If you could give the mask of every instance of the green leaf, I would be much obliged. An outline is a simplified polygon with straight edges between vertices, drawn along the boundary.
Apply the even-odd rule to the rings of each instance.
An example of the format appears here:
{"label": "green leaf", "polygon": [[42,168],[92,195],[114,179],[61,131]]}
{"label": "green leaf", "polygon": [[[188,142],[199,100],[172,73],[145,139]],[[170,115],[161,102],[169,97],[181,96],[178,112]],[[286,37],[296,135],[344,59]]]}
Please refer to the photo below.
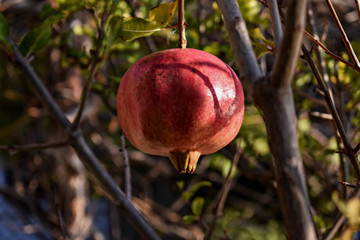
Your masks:
{"label": "green leaf", "polygon": [[113,6],[112,4],[113,8],[117,7],[118,3],[119,5],[120,0],[113,0]]}
{"label": "green leaf", "polygon": [[9,33],[9,27],[7,22],[4,16],[0,13],[0,41],[4,41],[7,42]]}
{"label": "green leaf", "polygon": [[[45,4],[42,8],[40,13],[39,14],[39,18],[43,20],[47,20],[51,22],[54,23],[58,21],[64,17],[64,13],[59,10],[54,8],[49,4]],[[54,19],[52,20],[48,20],[49,19]]]}
{"label": "green leaf", "polygon": [[158,24],[151,22],[148,21],[141,18],[132,18],[128,17],[130,18],[125,18],[121,25],[119,36],[121,40],[130,41],[136,39],[136,38],[145,37],[152,35],[153,33],[161,30],[161,28]]}
{"label": "green leaf", "polygon": [[192,207],[193,214],[197,217],[199,217],[201,214],[204,204],[204,198],[200,197],[195,198],[192,202],[191,209]]}
{"label": "green leaf", "polygon": [[158,24],[160,26],[165,26],[170,22],[174,15],[177,5],[178,1],[174,1],[176,2],[173,2],[161,4],[158,6],[151,8],[149,14],[149,20],[150,22]]}
{"label": "green leaf", "polygon": [[196,221],[197,221],[197,217],[193,215],[186,215],[184,216],[183,217],[183,221],[188,224],[192,223]]}
{"label": "green leaf", "polygon": [[124,19],[123,17],[117,16],[113,16],[108,23],[106,27],[106,31],[107,41],[108,47],[110,47],[114,44],[119,40],[119,36],[118,36],[121,31],[122,26],[121,26]]}
{"label": "green leaf", "polygon": [[46,46],[51,37],[52,32],[51,25],[47,24],[44,24],[37,28],[36,28],[25,35],[25,36],[21,42],[19,48],[21,52],[25,57],[29,56],[31,52],[38,50]]}
{"label": "green leaf", "polygon": [[55,9],[48,5],[45,5],[42,10],[41,15],[40,13],[41,18],[44,18],[42,24],[31,31],[25,35],[20,44],[19,48],[23,55],[27,57],[34,51],[39,50],[46,46],[51,37],[52,33],[52,24],[58,22],[65,17],[64,13]]}
{"label": "green leaf", "polygon": [[170,22],[174,15],[177,5],[177,1],[174,2],[161,4],[158,6],[151,9],[149,13],[149,21],[141,18],[133,17],[128,17],[124,18],[120,17],[114,17],[109,21],[108,28],[108,44],[110,47],[117,42],[118,39],[126,41],[131,41],[138,38],[142,37],[146,37],[151,35],[155,32],[162,30]]}
{"label": "green leaf", "polygon": [[201,181],[193,185],[190,189],[190,190],[187,191],[182,193],[182,197],[183,197],[185,201],[189,201],[198,190],[199,189],[202,187],[206,186],[210,187],[212,185],[211,182],[207,181]]}
{"label": "green leaf", "polygon": [[274,42],[265,38],[262,33],[260,29],[261,28],[256,28],[252,30],[251,34],[252,42],[256,56],[259,59],[262,55],[273,52],[274,50]]}

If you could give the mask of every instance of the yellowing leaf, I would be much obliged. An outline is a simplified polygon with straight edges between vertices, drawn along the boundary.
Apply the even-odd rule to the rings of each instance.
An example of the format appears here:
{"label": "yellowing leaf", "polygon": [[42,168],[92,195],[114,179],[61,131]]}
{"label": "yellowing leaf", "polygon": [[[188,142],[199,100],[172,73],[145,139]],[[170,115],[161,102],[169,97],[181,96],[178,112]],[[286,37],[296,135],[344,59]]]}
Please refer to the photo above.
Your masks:
{"label": "yellowing leaf", "polygon": [[178,2],[177,0],[175,2],[165,3],[150,9],[149,16],[149,21],[157,24],[163,26],[167,25],[171,20],[174,15]]}
{"label": "yellowing leaf", "polygon": [[360,200],[357,198],[353,198],[349,200],[347,208],[347,213],[349,221],[349,224],[355,228],[357,228],[360,224]]}
{"label": "yellowing leaf", "polygon": [[264,37],[260,29],[261,28],[255,28],[251,33],[252,42],[256,56],[259,59],[262,55],[273,52],[274,48],[274,42],[269,40]]}
{"label": "yellowing leaf", "polygon": [[133,18],[129,17],[124,19],[121,25],[119,36],[122,40],[130,41],[140,37],[144,37],[149,36],[155,32],[161,30],[161,27],[155,23],[151,22],[148,21],[141,18]]}
{"label": "yellowing leaf", "polygon": [[[177,6],[177,1],[173,2],[165,3],[151,9],[149,13],[149,21],[141,18],[132,17],[122,18],[119,17],[111,19],[109,25],[108,33],[110,41],[109,42],[110,47],[115,43],[117,39],[126,41],[130,41],[140,37],[146,37],[151,35],[155,32],[162,30],[169,23],[173,17]],[[115,35],[115,37],[112,36]]]}

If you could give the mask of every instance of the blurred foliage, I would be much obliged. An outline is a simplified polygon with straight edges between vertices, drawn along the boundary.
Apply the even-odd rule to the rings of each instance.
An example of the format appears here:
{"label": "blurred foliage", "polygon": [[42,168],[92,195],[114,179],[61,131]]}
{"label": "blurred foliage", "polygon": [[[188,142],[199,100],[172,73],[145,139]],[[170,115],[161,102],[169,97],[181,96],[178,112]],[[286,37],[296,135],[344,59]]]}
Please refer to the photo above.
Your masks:
{"label": "blurred foliage", "polygon": [[[10,9],[0,12],[0,145],[40,143],[64,137],[14,63],[7,42],[8,35],[16,42],[66,114],[70,119],[80,99],[83,84],[88,75],[92,51],[96,48],[105,8],[110,10],[105,26],[105,36],[102,43],[101,64],[93,85],[87,113],[82,129],[89,144],[105,166],[118,182],[120,186],[124,186],[123,173],[124,166],[122,157],[119,153],[120,143],[119,127],[117,122],[115,98],[121,77],[136,60],[155,51],[176,47],[178,38],[176,26],[176,2],[153,0],[125,1],[113,0],[108,2],[92,0],[55,0],[44,3],[41,11],[26,15]],[[344,180],[354,183],[354,174],[346,158],[334,152],[343,146],[338,140],[332,124],[326,117],[327,112],[322,96],[313,91],[317,86],[313,75],[305,64],[299,60],[293,85],[299,141],[304,163],[311,202],[314,212],[314,222],[319,233],[323,234],[335,221],[340,212],[349,216],[348,226],[341,237],[348,240],[359,227],[359,200],[345,200],[352,193],[351,189],[344,190],[338,182]],[[242,152],[240,162],[231,176],[234,182],[227,200],[223,216],[217,223],[213,239],[286,239],[274,183],[273,160],[269,149],[266,127],[261,113],[245,94],[246,106],[244,121],[239,135]],[[222,151],[202,158],[196,173],[192,176],[176,174],[167,159],[141,154],[128,143],[133,174],[132,181],[135,196],[161,206],[180,218],[175,224],[190,232],[195,228],[204,233],[213,216],[213,210],[225,178],[230,168],[235,151],[234,142],[224,148],[226,155]],[[186,34],[189,48],[201,49],[217,56],[237,71],[236,65],[220,11],[215,1],[197,0],[186,0]],[[49,149],[25,152],[0,151],[0,165],[10,173],[8,183],[24,196],[38,197],[38,191],[51,205],[56,173],[50,171],[44,155],[50,151],[58,151]],[[360,82],[359,73],[320,51],[325,63],[325,71],[328,75],[336,104],[354,146],[360,142],[359,128],[360,124]],[[245,18],[256,55],[264,72],[270,71],[274,60],[272,32],[267,9],[258,0],[237,0]],[[89,191],[92,198],[104,195],[99,186],[90,181]],[[329,43],[328,48],[349,61],[348,56],[343,49]],[[352,44],[356,53],[360,53],[360,34],[353,36]],[[164,239],[184,239],[167,233],[163,233]],[[350,173],[346,179],[340,179],[343,171]],[[30,191],[32,184],[37,181],[36,190]],[[341,160],[345,163],[345,170],[341,170]],[[317,25],[324,25],[319,16]],[[45,176],[46,181],[40,181],[40,176]],[[164,216],[159,210],[156,215]]]}

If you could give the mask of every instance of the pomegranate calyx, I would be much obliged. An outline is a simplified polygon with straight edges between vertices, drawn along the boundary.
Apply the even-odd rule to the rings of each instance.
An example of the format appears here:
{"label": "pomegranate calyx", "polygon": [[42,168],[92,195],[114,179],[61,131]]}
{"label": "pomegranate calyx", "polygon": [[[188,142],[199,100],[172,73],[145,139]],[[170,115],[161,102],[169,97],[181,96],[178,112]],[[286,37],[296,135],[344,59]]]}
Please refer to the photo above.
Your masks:
{"label": "pomegranate calyx", "polygon": [[193,150],[176,150],[171,152],[170,151],[169,157],[172,163],[179,173],[192,173],[196,170],[197,163],[201,154],[199,151]]}

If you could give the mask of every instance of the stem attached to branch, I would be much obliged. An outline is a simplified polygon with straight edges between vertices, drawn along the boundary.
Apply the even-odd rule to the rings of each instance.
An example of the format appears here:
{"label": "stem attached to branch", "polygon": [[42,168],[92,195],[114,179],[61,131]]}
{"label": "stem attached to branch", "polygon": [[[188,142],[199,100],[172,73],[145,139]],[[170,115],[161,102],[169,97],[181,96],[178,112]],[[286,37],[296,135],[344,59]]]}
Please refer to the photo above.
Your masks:
{"label": "stem attached to branch", "polygon": [[178,22],[179,38],[178,47],[181,48],[186,48],[187,42],[185,32],[185,25],[184,8],[184,0],[178,0]]}

